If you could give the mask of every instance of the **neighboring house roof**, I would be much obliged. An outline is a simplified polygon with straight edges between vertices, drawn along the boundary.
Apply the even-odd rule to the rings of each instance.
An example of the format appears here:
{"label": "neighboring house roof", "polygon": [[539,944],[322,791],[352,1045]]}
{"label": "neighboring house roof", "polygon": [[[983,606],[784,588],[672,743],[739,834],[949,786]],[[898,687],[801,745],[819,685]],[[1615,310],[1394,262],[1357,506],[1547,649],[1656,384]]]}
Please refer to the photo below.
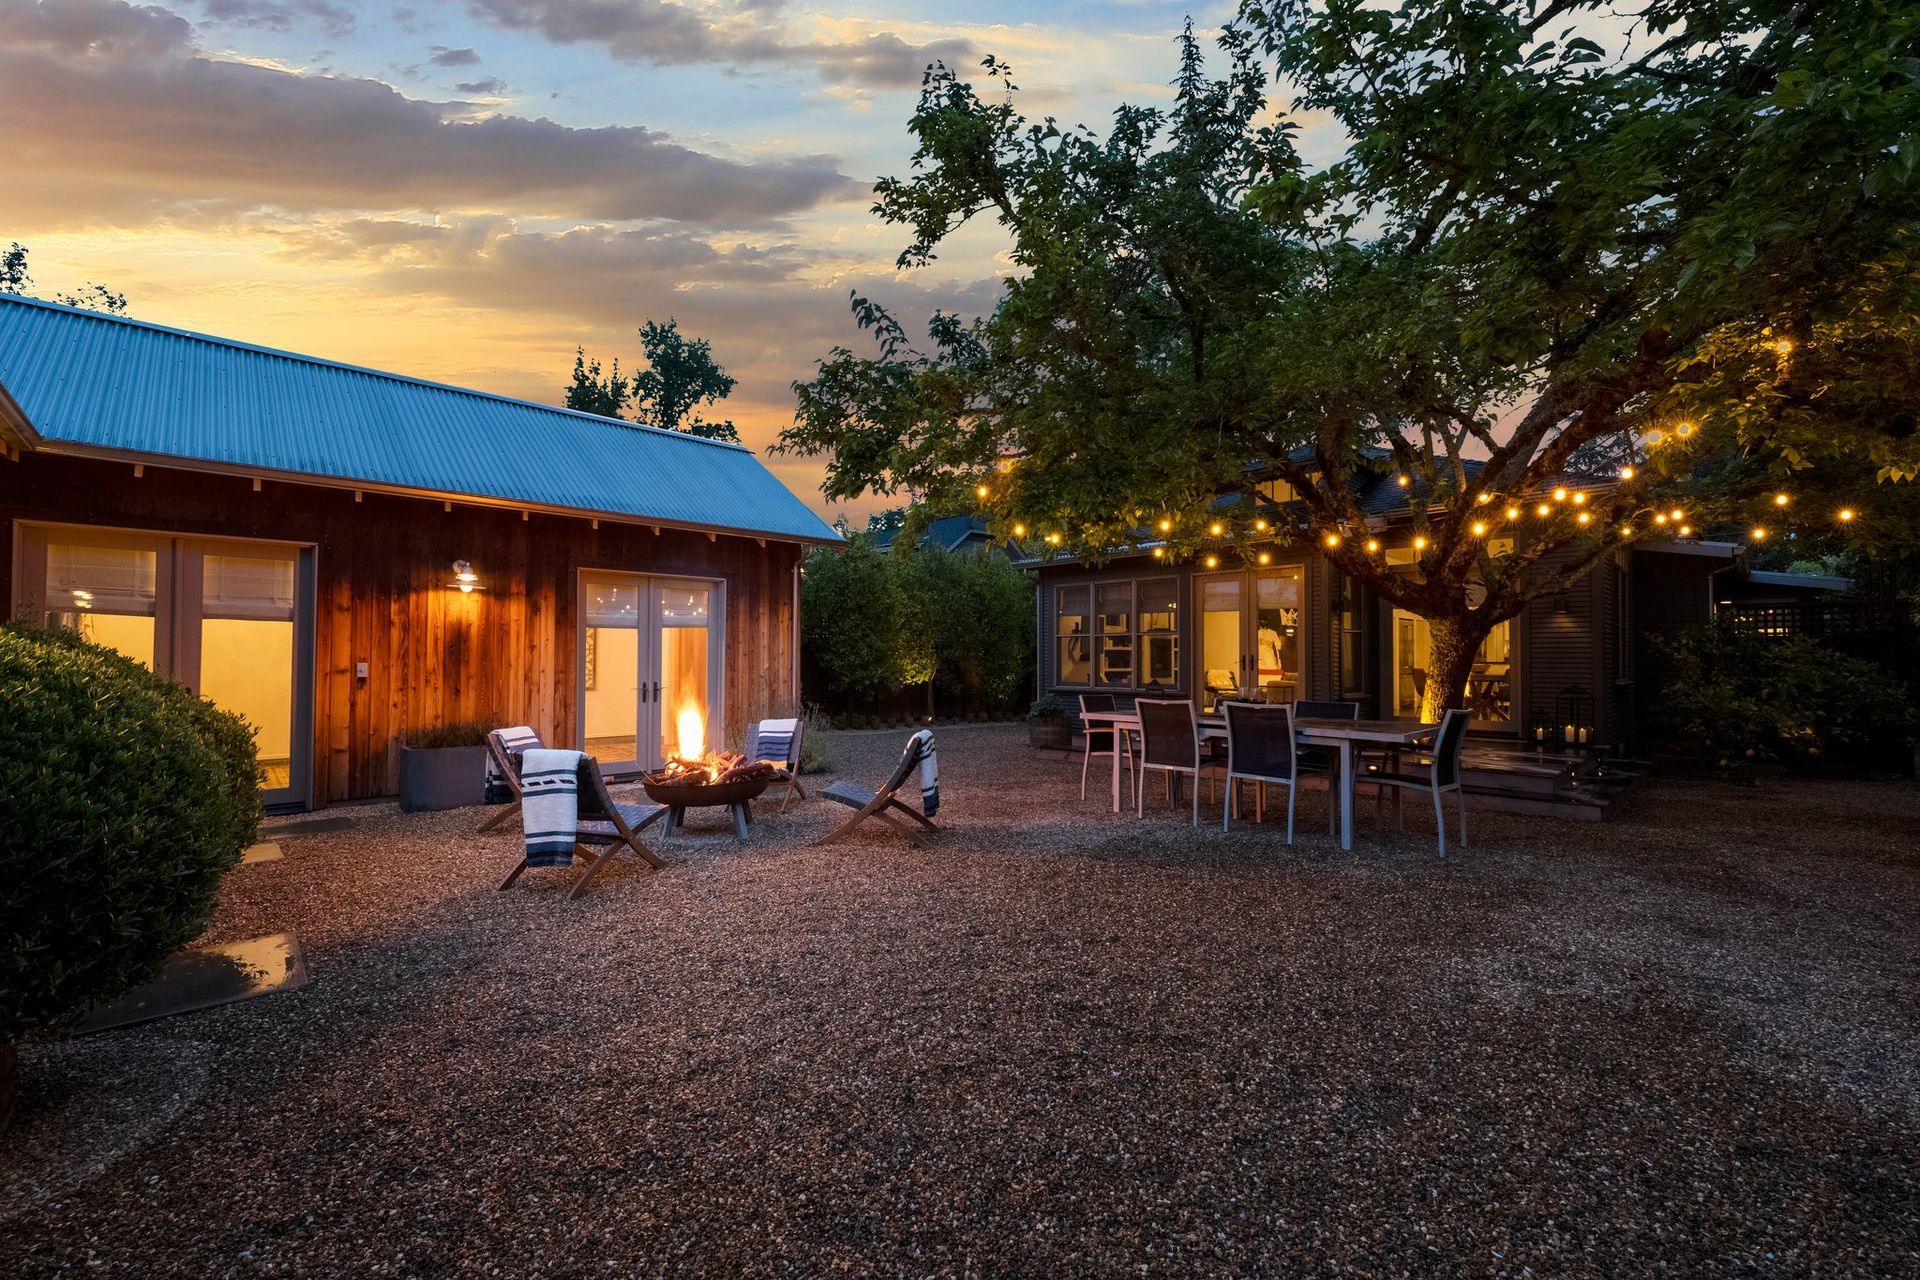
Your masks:
{"label": "neighboring house roof", "polygon": [[[936,548],[950,552],[957,551],[970,542],[985,545],[993,540],[986,518],[975,515],[959,515],[939,518],[931,522],[921,538],[919,545],[923,548]],[[876,534],[874,540],[875,548],[883,550],[890,548],[899,530],[889,529]]]}
{"label": "neighboring house roof", "polygon": [[1779,571],[1750,570],[1746,575],[1748,581],[1761,585],[1805,590],[1846,591],[1853,586],[1852,579],[1845,577],[1819,574]]}
{"label": "neighboring house roof", "polygon": [[30,449],[316,482],[825,543],[842,540],[751,452],[737,445],[35,300],[0,295],[0,425],[11,424]]}

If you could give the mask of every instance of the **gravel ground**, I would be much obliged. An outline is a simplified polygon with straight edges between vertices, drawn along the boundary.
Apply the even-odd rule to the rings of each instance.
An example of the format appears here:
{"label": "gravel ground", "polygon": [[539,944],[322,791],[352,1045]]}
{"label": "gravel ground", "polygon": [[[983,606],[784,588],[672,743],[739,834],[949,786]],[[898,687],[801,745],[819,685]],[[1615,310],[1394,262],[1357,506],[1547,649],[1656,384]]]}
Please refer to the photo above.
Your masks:
{"label": "gravel ground", "polygon": [[[23,1053],[27,1109],[0,1157],[0,1276],[98,1270],[138,1276],[1117,1275],[1892,1275],[1920,1270],[1920,928],[1920,795],[1910,785],[1794,782],[1753,790],[1675,780],[1643,786],[1601,826],[1476,814],[1473,850],[1439,864],[1415,805],[1404,837],[1363,822],[1350,854],[1326,837],[1323,795],[1302,796],[1300,841],[1115,818],[1078,797],[1077,768],[1031,754],[1018,730],[964,727],[941,731],[945,837],[917,850],[886,834],[828,849],[806,844],[843,811],[818,803],[760,817],[754,844],[736,846],[716,815],[668,848],[665,872],[610,867],[587,899],[565,901],[569,872],[531,872],[508,894],[492,887],[517,855],[512,835],[475,837],[476,812],[406,816],[376,808],[352,831],[284,838],[285,858],[230,877],[209,941],[295,930],[314,974],[310,988]],[[883,775],[901,735],[848,734],[833,742],[844,775]]]}

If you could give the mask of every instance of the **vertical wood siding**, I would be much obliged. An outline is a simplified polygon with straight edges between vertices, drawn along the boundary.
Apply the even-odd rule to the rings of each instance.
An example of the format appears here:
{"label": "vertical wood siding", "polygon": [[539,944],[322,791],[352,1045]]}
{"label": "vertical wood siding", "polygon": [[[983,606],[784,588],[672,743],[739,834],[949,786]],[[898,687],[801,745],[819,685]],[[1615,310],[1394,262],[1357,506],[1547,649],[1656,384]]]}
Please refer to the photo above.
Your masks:
{"label": "vertical wood siding", "polygon": [[[221,537],[271,539],[316,545],[313,792],[315,804],[394,794],[398,787],[398,742],[411,731],[464,720],[531,724],[550,744],[574,746],[577,738],[577,573],[585,568],[723,580],[726,744],[738,746],[746,723],[790,702],[795,623],[791,574],[802,552],[796,544],[629,525],[517,513],[369,493],[358,503],[349,491],[270,482],[257,494],[246,479],[151,468],[137,480],[128,465],[30,455],[18,462],[0,462],[0,602],[12,603],[12,522],[19,519]],[[465,596],[447,586],[456,558],[473,562],[484,590]],[[355,678],[355,663],[369,663],[367,679]]]}

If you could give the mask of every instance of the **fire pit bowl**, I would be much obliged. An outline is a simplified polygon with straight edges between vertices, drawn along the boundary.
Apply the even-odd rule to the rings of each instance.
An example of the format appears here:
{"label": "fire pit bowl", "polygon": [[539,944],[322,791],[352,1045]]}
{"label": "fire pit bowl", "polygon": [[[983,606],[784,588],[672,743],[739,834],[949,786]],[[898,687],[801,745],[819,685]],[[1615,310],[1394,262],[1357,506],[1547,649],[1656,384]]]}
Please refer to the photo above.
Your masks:
{"label": "fire pit bowl", "polygon": [[664,804],[676,809],[692,807],[729,806],[744,803],[760,796],[774,780],[770,777],[761,777],[726,783],[713,784],[690,782],[655,782],[642,778],[643,789],[655,803]]}

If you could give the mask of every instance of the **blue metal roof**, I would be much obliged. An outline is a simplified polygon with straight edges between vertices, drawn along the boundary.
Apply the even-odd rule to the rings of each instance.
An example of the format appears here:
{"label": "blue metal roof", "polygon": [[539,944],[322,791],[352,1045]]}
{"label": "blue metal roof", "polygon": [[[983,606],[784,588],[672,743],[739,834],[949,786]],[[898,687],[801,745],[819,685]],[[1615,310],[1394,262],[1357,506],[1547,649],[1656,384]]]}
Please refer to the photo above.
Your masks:
{"label": "blue metal roof", "polygon": [[837,542],[840,537],[745,447],[11,295],[0,295],[0,383],[28,420],[30,446],[46,450],[319,478],[330,482],[808,541]]}

